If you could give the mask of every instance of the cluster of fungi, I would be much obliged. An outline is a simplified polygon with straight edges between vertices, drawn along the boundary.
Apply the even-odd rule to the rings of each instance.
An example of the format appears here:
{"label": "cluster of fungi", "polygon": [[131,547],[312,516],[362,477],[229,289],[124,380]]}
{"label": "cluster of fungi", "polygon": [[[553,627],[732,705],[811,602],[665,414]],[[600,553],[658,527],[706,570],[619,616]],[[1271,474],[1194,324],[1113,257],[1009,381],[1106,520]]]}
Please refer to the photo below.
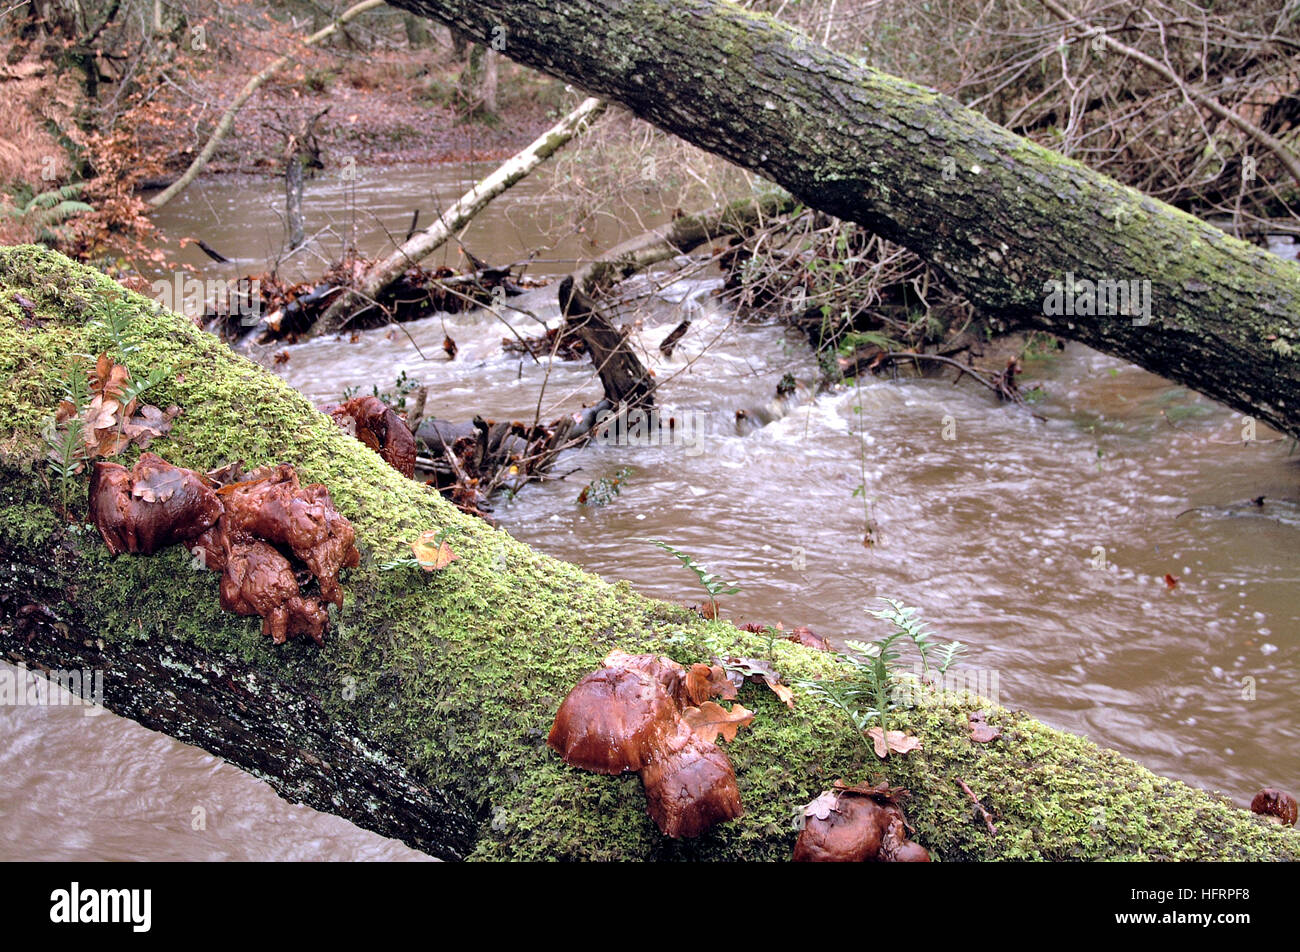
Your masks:
{"label": "cluster of fungi", "polygon": [[[569,765],[604,774],[639,773],[646,792],[648,812],[664,835],[674,838],[698,836],[715,824],[740,816],[743,812],[733,766],[722,750],[695,730],[683,714],[715,696],[735,698],[734,687],[722,667],[696,664],[687,668],[663,656],[613,652],[604,659],[602,668],[583,677],[561,704],[547,740]],[[907,838],[907,823],[896,801],[904,792],[884,785],[857,787],[838,784],[805,808],[805,823],[794,850],[794,861],[846,861],[929,862],[928,850]]]}
{"label": "cluster of fungi", "polygon": [[[207,568],[221,573],[220,602],[224,610],[262,617],[262,632],[279,644],[298,634],[323,644],[328,624],[327,603],[343,608],[339,570],[360,564],[353,526],[337,510],[323,484],[301,485],[292,465],[268,466],[241,477],[237,466],[202,474],[167,463],[155,454],[145,452],[131,470],[113,462],[98,462],[91,477],[89,513],[111,553],[150,554],[171,544],[184,543]],[[316,580],[320,596],[304,597],[299,578],[300,570]]]}
{"label": "cluster of fungi", "polygon": [[833,790],[825,792],[804,808],[804,824],[795,846],[793,857],[794,862],[930,862],[929,850],[907,838],[907,823],[896,800],[906,792],[885,785],[867,786],[849,786],[838,780]]}
{"label": "cluster of fungi", "polygon": [[687,669],[668,658],[649,654],[631,655],[616,651],[604,659],[604,667],[583,677],[561,704],[547,741],[569,765],[599,773],[615,775],[630,771],[639,773],[646,792],[649,813],[664,835],[674,838],[697,836],[716,823],[740,816],[743,812],[734,770],[725,753],[711,741],[702,739],[681,716],[685,708],[726,693],[728,682],[720,667],[697,664]]}

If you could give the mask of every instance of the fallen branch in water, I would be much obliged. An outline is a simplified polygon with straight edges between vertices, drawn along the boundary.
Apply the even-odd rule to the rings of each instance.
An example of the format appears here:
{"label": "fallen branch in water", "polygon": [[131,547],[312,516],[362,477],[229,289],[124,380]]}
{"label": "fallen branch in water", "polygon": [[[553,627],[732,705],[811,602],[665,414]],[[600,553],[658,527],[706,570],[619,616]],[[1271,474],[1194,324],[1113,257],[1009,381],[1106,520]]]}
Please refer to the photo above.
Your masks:
{"label": "fallen branch in water", "polygon": [[369,300],[377,299],[410,268],[417,265],[467,225],[472,218],[590,125],[606,108],[605,101],[589,97],[550,129],[475,185],[447,210],[440,214],[434,224],[410,237],[387,257],[369,266],[363,274],[358,275],[354,286],[337,296],[318,321],[303,334],[308,338],[336,332],[345,324],[352,310]]}
{"label": "fallen branch in water", "polygon": [[[1020,370],[1018,361],[1014,358],[1010,359],[1002,372],[996,372],[980,369],[971,364],[963,364],[945,355],[910,352],[889,351],[874,346],[857,351],[851,357],[839,359],[840,371],[846,376],[855,376],[864,369],[876,372],[885,366],[911,362],[927,362],[951,366],[960,371],[952,383],[957,383],[964,375],[969,377],[1004,400],[1028,409],[1028,405],[1014,378]],[[1038,420],[1046,420],[1043,416],[1031,410],[1031,414]]]}
{"label": "fallen branch in water", "polygon": [[610,404],[604,400],[597,406],[563,416],[546,424],[527,425],[517,421],[505,422],[489,421],[477,416],[472,423],[459,423],[431,418],[424,419],[416,431],[417,444],[424,450],[416,458],[417,465],[425,474],[425,481],[464,512],[490,520],[490,498],[502,488],[516,492],[529,482],[545,479],[556,458],[564,451],[582,446],[591,439],[595,423]]}
{"label": "fallen branch in water", "polygon": [[[351,313],[340,329],[364,329],[418,319],[436,312],[455,313],[474,308],[491,306],[503,293],[507,296],[522,294],[527,287],[541,286],[521,278],[524,288],[513,281],[510,267],[479,267],[460,275],[445,267],[430,269],[415,266],[408,268],[376,298],[366,298],[353,285],[370,265],[364,258],[346,258],[331,266],[318,281],[287,284],[270,273],[240,280],[239,289],[245,295],[219,312],[209,312],[203,320],[206,327],[239,347],[250,343],[265,344],[281,340],[292,344],[304,338],[336,298],[349,291],[367,306]],[[245,323],[245,311],[254,310],[262,315],[252,324]],[[256,286],[261,292],[260,302],[249,301],[248,290]]]}
{"label": "fallen branch in water", "polygon": [[746,234],[769,220],[793,211],[799,205],[792,196],[782,190],[773,190],[759,196],[742,199],[690,216],[680,215],[667,224],[647,231],[616,246],[572,273],[575,285],[588,295],[598,296],[614,284],[654,265],[686,253],[705,243],[725,236]]}

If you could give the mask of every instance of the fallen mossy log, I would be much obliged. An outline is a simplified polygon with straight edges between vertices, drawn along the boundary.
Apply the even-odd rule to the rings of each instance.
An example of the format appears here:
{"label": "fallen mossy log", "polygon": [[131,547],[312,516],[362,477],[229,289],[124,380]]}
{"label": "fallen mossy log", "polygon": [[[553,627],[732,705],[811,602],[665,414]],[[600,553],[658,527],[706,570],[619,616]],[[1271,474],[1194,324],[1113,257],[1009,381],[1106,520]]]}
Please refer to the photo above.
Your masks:
{"label": "fallen mossy log", "polygon": [[[796,837],[796,811],[839,778],[858,784],[881,776],[912,791],[904,806],[918,841],[942,860],[1146,858],[1171,859],[1300,859],[1300,835],[1017,712],[980,704],[1001,736],[987,746],[971,742],[967,706],[926,705],[897,713],[890,723],[920,736],[924,749],[882,763],[864,749],[833,710],[801,695],[790,710],[765,686],[746,683],[739,699],[756,717],[728,746],[745,812],[694,840],[666,840],[649,817],[638,778],[600,776],[565,766],[545,742],[560,700],[612,649],[664,653],[685,664],[717,654],[770,655],[787,680],[833,676],[835,656],[740,631],[602,580],[524,546],[402,476],[276,378],[176,315],[130,293],[134,349],[122,357],[134,374],[165,367],[153,399],[182,408],[171,431],[149,448],[173,463],[203,471],[231,461],[292,463],[304,482],[321,482],[355,530],[363,561],[343,575],[344,604],[322,649],[304,639],[274,646],[256,621],[220,610],[216,574],[191,567],[191,555],[178,545],[149,556],[110,556],[96,530],[84,524],[86,475],[61,488],[45,463],[44,429],[55,413],[68,360],[113,346],[102,319],[106,303],[125,293],[110,279],[42,248],[0,249],[0,654],[33,668],[101,670],[108,708],[204,748],[269,782],[282,794],[447,859],[790,859]],[[444,529],[459,558],[441,572],[384,564],[411,553],[407,544],[431,529]],[[964,784],[997,821],[995,835],[975,816]],[[74,522],[58,512],[65,487]]]}

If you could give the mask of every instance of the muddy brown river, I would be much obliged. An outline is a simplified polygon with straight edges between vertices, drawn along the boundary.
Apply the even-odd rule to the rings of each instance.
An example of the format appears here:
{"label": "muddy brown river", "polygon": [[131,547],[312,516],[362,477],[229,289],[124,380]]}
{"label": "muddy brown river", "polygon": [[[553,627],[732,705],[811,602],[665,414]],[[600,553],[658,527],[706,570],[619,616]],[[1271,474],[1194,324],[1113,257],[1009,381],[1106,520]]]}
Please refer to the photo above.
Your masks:
{"label": "muddy brown river", "polygon": [[[693,421],[698,436],[687,445],[595,446],[562,457],[554,470],[568,477],[529,487],[494,513],[518,539],[651,595],[688,603],[701,600],[693,576],[647,539],[664,539],[743,588],[721,600],[724,615],[740,621],[807,625],[836,642],[882,633],[865,611],[885,594],[918,606],[939,634],[970,646],[964,663],[995,688],[999,701],[1244,805],[1261,786],[1300,787],[1300,457],[1262,426],[1256,443],[1242,445],[1242,416],[1129,365],[1076,345],[1026,361],[1022,385],[1041,384],[1043,422],[972,387],[935,379],[865,379],[858,388],[815,394],[815,363],[805,343],[779,327],[738,324],[714,294],[718,282],[706,274],[646,292],[635,337],[658,377],[663,414]],[[107,713],[43,707],[5,707],[0,755],[0,859],[426,859],[339,819],[279,800],[269,786],[207,754]],[[540,402],[544,419],[600,396],[583,364],[541,365],[502,353],[503,319],[478,311],[405,324],[408,334],[383,330],[296,346],[276,371],[315,400],[337,399],[347,387],[391,389],[400,371],[429,389],[429,408],[440,418],[532,418]],[[357,184],[366,211],[357,210],[342,182],[318,181],[308,188],[309,231],[353,225],[363,251],[374,253],[408,224],[414,194],[449,202],[479,169],[385,170],[381,181]],[[195,187],[163,213],[160,223],[172,236],[195,235],[250,269],[261,266],[280,233],[275,185],[216,181]],[[545,176],[525,182],[473,224],[465,240],[474,253],[498,263],[523,258],[566,213]],[[629,468],[621,494],[599,509],[575,503],[584,484]],[[514,302],[534,313],[508,315],[521,334],[557,317],[551,290]],[[562,273],[594,236],[579,232],[547,251],[536,273]],[[695,322],[669,361],[656,345],[686,315]],[[593,230],[599,248],[641,226],[612,221]],[[775,385],[787,371],[800,383],[795,395],[778,400]],[[864,548],[864,496],[877,536]],[[452,363],[440,350],[445,332],[460,346]]]}

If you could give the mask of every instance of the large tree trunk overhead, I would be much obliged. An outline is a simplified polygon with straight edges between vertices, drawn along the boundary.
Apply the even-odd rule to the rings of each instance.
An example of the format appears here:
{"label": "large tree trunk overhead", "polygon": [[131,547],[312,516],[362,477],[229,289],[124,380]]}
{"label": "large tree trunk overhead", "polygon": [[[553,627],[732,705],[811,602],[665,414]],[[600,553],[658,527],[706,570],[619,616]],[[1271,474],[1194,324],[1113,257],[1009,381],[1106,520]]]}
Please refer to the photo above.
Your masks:
{"label": "large tree trunk overhead", "polygon": [[[393,0],[393,5],[429,16],[485,42],[504,34],[504,54],[611,100],[667,131],[770,178],[810,205],[857,222],[917,252],[976,303],[997,316],[1074,339],[1177,381],[1293,435],[1300,435],[1300,268],[1004,129],[954,100],[823,48],[792,27],[722,0]],[[1150,319],[1044,312],[1051,282],[1150,281]]]}

